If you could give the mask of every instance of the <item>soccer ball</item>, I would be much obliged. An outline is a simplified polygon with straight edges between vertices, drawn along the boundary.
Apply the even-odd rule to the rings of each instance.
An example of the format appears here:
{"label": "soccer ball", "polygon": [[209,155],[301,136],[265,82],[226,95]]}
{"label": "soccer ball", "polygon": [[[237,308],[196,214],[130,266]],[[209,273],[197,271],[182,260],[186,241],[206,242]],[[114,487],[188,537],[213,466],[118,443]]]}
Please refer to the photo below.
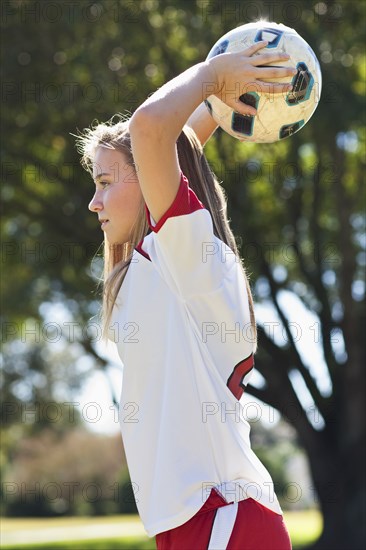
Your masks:
{"label": "soccer ball", "polygon": [[[206,99],[205,103],[210,113],[217,123],[228,133],[239,140],[263,143],[269,143],[277,141],[292,135],[305,125],[315,111],[320,97],[322,81],[320,66],[316,56],[311,48],[303,38],[293,29],[281,24],[259,21],[254,23],[245,24],[232,30],[220,38],[209,52],[207,59],[226,52],[237,52],[245,49],[257,42],[264,40],[268,41],[268,45],[258,53],[262,53],[266,50],[284,52],[290,55],[290,60],[281,62],[281,66],[295,66],[298,70],[292,81],[293,90],[289,92],[276,94],[260,91],[260,86],[254,84],[240,96],[240,100],[256,108],[257,116],[245,116],[234,111],[227,105],[212,94]],[[281,79],[268,79],[268,82],[289,82],[289,77]]]}

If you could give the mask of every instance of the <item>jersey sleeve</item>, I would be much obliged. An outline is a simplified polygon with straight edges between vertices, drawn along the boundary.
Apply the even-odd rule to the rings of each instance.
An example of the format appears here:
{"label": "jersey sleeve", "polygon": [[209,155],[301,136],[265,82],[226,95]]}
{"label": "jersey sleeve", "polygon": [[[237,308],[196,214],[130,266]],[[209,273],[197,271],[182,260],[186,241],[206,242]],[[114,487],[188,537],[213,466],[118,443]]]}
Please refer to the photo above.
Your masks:
{"label": "jersey sleeve", "polygon": [[178,191],[173,203],[159,221],[155,223],[147,207],[146,212],[149,225],[152,231],[148,237],[143,243],[143,248],[159,272],[171,289],[185,299],[199,293],[209,293],[219,288],[226,274],[238,260],[233,251],[224,243],[214,235],[211,214],[203,205],[189,186],[187,178],[182,174]]}

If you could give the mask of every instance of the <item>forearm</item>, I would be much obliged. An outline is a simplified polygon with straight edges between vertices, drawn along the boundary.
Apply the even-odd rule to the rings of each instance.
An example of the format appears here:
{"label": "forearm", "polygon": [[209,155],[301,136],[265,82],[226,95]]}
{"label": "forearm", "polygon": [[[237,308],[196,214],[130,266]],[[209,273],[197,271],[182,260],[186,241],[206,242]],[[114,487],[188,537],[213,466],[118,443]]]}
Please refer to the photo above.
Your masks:
{"label": "forearm", "polygon": [[164,133],[165,138],[176,141],[183,127],[191,115],[204,100],[216,90],[215,75],[206,61],[193,66],[175,78],[165,84],[144,102],[137,110],[132,119],[142,115],[152,119],[157,133],[161,129]]}
{"label": "forearm", "polygon": [[237,113],[244,115],[256,116],[257,112],[255,108],[239,100],[240,96],[246,91],[252,89],[265,91],[269,93],[281,93],[288,92],[291,88],[291,83],[271,82],[266,79],[275,79],[294,75],[298,70],[294,67],[281,67],[268,64],[283,60],[288,61],[290,55],[282,53],[258,53],[269,44],[263,41],[255,44],[242,52],[223,53],[214,57],[207,61],[195,65],[164,85],[141,105],[136,111],[131,120],[131,130],[137,117],[141,124],[137,124],[143,133],[153,134],[169,143],[177,139],[184,125],[198,107],[208,96],[215,94]]}
{"label": "forearm", "polygon": [[218,125],[210,114],[207,108],[203,102],[202,102],[191,115],[186,123],[189,126],[194,130],[203,147],[215,131],[217,129]]}
{"label": "forearm", "polygon": [[239,98],[247,89],[253,89],[253,85],[270,93],[283,93],[291,88],[290,84],[267,82],[261,79],[271,79],[296,74],[297,69],[265,65],[289,58],[287,54],[257,53],[266,46],[268,42],[260,42],[241,52],[223,53],[192,67],[163,86],[143,103],[135,112],[129,123],[132,151],[141,190],[146,204],[156,223],[164,215],[175,199],[180,185],[181,173],[177,151],[176,142],[186,122],[207,97],[214,94],[224,101],[230,108],[242,115],[256,116],[257,112],[253,106],[243,103]]}

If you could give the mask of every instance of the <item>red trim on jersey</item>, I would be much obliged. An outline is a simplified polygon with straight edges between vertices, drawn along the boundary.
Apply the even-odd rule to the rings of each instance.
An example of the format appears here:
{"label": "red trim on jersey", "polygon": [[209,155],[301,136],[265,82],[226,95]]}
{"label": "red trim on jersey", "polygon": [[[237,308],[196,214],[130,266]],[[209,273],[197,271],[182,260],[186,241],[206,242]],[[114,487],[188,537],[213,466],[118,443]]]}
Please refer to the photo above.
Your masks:
{"label": "red trim on jersey", "polygon": [[254,357],[252,353],[251,355],[236,365],[227,381],[227,385],[230,390],[236,398],[239,400],[243,394],[247,386],[243,382],[245,377],[254,367]]}
{"label": "red trim on jersey", "polygon": [[136,252],[137,251],[147,259],[150,261],[152,261],[151,260],[149,256],[142,248],[143,240],[145,239],[142,239],[139,244],[135,247]]}
{"label": "red trim on jersey", "polygon": [[199,200],[193,190],[189,186],[187,178],[181,173],[180,185],[175,198],[171,205],[155,226],[152,225],[151,218],[147,205],[145,205],[148,223],[152,231],[156,233],[160,230],[163,225],[168,218],[175,217],[192,213],[197,210],[206,208]]}

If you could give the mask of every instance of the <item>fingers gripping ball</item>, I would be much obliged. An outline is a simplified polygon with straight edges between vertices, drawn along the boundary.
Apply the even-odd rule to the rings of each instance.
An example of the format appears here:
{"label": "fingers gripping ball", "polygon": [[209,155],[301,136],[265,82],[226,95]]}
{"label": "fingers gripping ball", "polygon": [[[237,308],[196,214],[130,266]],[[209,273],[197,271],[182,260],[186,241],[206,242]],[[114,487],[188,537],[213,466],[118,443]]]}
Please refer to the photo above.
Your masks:
{"label": "fingers gripping ball", "polygon": [[[292,79],[292,90],[280,93],[273,93],[270,87],[265,88],[258,83],[254,83],[242,89],[239,98],[242,102],[255,108],[258,113],[254,116],[246,116],[235,111],[215,95],[209,96],[205,103],[210,113],[217,123],[228,133],[239,140],[266,143],[274,142],[290,136],[301,129],[311,117],[317,106],[320,98],[322,81],[321,71],[316,55],[308,44],[295,30],[281,24],[260,21],[240,26],[232,30],[219,39],[208,54],[207,59],[224,53],[244,51],[255,44],[264,40],[268,42],[267,47],[253,54],[259,55],[265,52],[278,53],[286,53],[291,57],[287,60],[265,65],[275,67],[296,67],[297,72]],[[289,82],[288,76],[283,78],[264,78],[265,82]]]}

